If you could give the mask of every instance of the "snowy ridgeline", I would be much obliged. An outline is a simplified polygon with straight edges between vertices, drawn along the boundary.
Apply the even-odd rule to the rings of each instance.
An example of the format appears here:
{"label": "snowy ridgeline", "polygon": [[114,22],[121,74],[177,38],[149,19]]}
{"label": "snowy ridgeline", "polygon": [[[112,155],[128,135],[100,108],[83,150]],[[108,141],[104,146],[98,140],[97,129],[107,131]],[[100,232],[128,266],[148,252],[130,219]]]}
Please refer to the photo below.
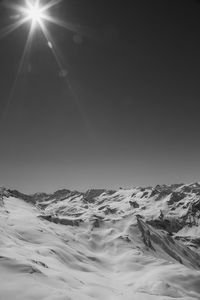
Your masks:
{"label": "snowy ridgeline", "polygon": [[15,299],[26,300],[32,299],[69,300],[112,299],[123,300],[157,299],[161,300],[178,299],[200,299],[200,237],[199,233],[200,203],[200,185],[197,183],[188,185],[157,186],[153,188],[136,188],[128,190],[109,191],[103,190],[90,190],[85,193],[67,190],[60,190],[51,195],[43,193],[42,194],[26,195],[19,192],[2,188],[0,195],[0,299],[9,300]]}

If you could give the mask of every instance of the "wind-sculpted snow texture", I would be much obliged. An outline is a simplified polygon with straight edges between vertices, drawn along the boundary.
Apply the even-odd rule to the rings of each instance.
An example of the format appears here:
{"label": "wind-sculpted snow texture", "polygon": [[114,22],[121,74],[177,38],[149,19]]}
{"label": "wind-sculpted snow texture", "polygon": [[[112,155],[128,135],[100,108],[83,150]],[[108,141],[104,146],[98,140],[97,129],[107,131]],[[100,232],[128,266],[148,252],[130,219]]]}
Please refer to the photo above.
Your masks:
{"label": "wind-sculpted snow texture", "polygon": [[128,190],[121,189],[117,191],[91,190],[85,193],[67,190],[60,190],[50,195],[44,194],[25,195],[17,191],[2,189],[0,195],[0,300],[7,300],[94,300],[141,300],[200,299],[200,228],[199,224],[200,212],[200,185],[197,183],[188,185],[157,186],[153,188],[135,188]]}

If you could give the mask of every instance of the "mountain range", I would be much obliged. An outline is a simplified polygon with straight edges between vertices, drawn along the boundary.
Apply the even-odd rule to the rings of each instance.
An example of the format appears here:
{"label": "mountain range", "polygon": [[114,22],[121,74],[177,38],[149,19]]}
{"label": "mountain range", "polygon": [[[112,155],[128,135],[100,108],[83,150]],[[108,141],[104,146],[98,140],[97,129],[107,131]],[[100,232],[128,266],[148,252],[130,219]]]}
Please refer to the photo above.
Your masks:
{"label": "mountain range", "polygon": [[153,187],[137,187],[129,189],[110,190],[92,189],[85,192],[72,191],[67,189],[59,190],[52,194],[40,193],[29,195],[7,188],[1,188],[0,195],[0,299],[5,300],[90,300],[94,299],[117,300],[143,300],[156,299],[160,300],[181,299],[200,299],[200,183],[186,184],[160,185]]}

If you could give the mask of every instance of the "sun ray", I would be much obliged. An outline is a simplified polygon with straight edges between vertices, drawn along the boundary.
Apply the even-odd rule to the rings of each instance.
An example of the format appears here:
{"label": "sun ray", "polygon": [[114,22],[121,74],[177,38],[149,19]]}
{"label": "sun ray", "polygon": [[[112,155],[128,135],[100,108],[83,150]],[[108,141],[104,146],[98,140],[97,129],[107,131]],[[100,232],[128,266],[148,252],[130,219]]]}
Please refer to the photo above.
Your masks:
{"label": "sun ray", "polygon": [[16,30],[23,25],[28,21],[28,18],[24,18],[24,19],[19,20],[14,23],[7,26],[3,28],[0,32],[0,39],[4,38],[5,37]]}
{"label": "sun ray", "polygon": [[90,29],[87,27],[85,27],[68,22],[66,22],[55,17],[53,17],[49,15],[45,15],[44,17],[44,21],[45,20],[56,25],[65,29],[72,32],[80,34],[89,38],[93,37],[94,36],[94,32]]}
{"label": "sun ray", "polygon": [[[50,0],[45,4],[41,4],[41,0],[24,0],[24,4],[23,6],[16,4],[7,3],[6,6],[16,11],[21,19],[2,30],[2,37],[12,32],[26,23],[29,23],[30,28],[27,39],[20,62],[14,82],[12,86],[10,94],[4,110],[4,117],[7,117],[8,112],[15,92],[18,80],[24,65],[25,60],[31,48],[32,41],[36,27],[40,28],[46,40],[49,47],[58,66],[59,72],[69,91],[75,102],[84,122],[86,127],[91,130],[88,118],[81,104],[78,96],[75,92],[69,80],[66,69],[62,62],[62,56],[49,30],[47,25],[50,23],[57,25],[57,26],[67,30],[90,38],[94,36],[94,32],[93,32],[88,28],[77,25],[71,24],[73,23],[63,21],[50,14],[49,10],[56,5],[64,0]],[[1,31],[0,33],[0,39],[1,37]]]}
{"label": "sun ray", "polygon": [[[8,3],[5,4],[6,6],[11,8],[15,10],[23,16],[22,20],[18,21],[12,25],[4,29],[2,33],[2,37],[12,32],[25,23],[29,21],[32,23],[34,30],[37,25],[40,26],[44,33],[44,23],[47,22],[52,23],[60,27],[72,32],[85,36],[89,38],[93,38],[95,36],[95,32],[91,31],[92,30],[87,27],[80,26],[69,22],[70,21],[66,22],[55,17],[56,16],[51,16],[48,12],[51,8],[63,1],[64,0],[51,0],[47,3],[42,5],[41,4],[40,0],[25,0],[25,5],[23,6],[18,4]],[[1,37],[1,31],[0,33],[0,39]]]}
{"label": "sun ray", "polygon": [[[85,127],[87,131],[88,132],[89,132],[92,137],[95,138],[95,134],[94,133],[91,125],[84,108],[82,106],[80,102],[80,100],[78,96],[75,92],[71,84],[68,76],[63,76],[63,80],[66,85],[67,89],[69,90],[74,102],[75,102],[77,108],[83,121]],[[60,72],[66,71],[59,57],[59,52],[58,48],[54,42],[52,37],[49,31],[46,26],[42,23],[40,25],[43,33],[46,39],[48,44],[52,45],[50,48],[56,61]]]}
{"label": "sun ray", "polygon": [[42,13],[43,12],[46,11],[52,7],[62,2],[64,0],[53,0],[49,2],[41,8]]}
{"label": "sun ray", "polygon": [[40,22],[40,26],[43,33],[47,41],[48,45],[53,45],[50,48],[52,52],[57,63],[60,70],[61,71],[63,70],[62,63],[61,63],[59,58],[57,54],[56,47],[56,46],[50,33],[46,27],[43,23],[44,22]]}
{"label": "sun ray", "polygon": [[23,6],[15,3],[11,3],[7,2],[3,3],[3,6],[17,12],[21,14],[26,14],[28,8],[30,4],[30,2],[28,1],[24,2],[26,3],[26,6]]}
{"label": "sun ray", "polygon": [[5,107],[2,116],[2,120],[4,120],[8,117],[7,116],[10,106],[11,102],[16,88],[19,77],[23,68],[25,59],[28,54],[31,47],[33,36],[33,32],[34,30],[33,25],[31,25],[26,42],[24,48],[19,64],[15,78],[12,86],[10,92],[9,96],[5,105]]}
{"label": "sun ray", "polygon": [[[29,0],[26,0],[26,4],[28,8],[28,9],[32,9],[33,5]],[[38,5],[38,0],[37,0],[36,4]]]}

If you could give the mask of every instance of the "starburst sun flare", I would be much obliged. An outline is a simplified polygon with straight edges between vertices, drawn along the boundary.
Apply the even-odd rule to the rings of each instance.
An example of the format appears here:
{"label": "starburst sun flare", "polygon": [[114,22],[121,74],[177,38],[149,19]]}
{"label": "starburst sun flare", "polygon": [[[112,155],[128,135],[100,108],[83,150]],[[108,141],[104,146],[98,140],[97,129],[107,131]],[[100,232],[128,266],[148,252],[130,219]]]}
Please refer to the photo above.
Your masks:
{"label": "starburst sun flare", "polygon": [[10,9],[15,12],[15,16],[13,16],[13,19],[16,19],[15,22],[4,28],[0,30],[0,38],[4,37],[16,30],[27,23],[30,23],[30,29],[28,37],[26,43],[24,52],[27,52],[27,49],[31,47],[31,44],[34,32],[39,27],[42,31],[46,39],[48,47],[51,44],[51,49],[54,53],[55,56],[55,50],[53,46],[54,45],[53,38],[48,28],[48,23],[52,23],[67,30],[83,35],[89,35],[83,32],[80,26],[76,26],[70,23],[60,19],[59,17],[53,16],[53,11],[50,10],[54,9],[52,8],[64,0],[33,0],[24,0],[22,4],[18,4],[14,1],[7,1],[3,4]]}
{"label": "starburst sun flare", "polygon": [[50,32],[48,29],[48,24],[49,22],[64,28],[68,30],[75,31],[76,33],[76,29],[71,25],[64,21],[62,21],[58,18],[53,16],[49,11],[56,5],[63,1],[61,0],[51,0],[47,1],[35,0],[24,0],[22,4],[20,3],[23,1],[17,3],[13,1],[5,2],[5,6],[15,12],[16,18],[15,22],[8,26],[4,28],[0,31],[0,39],[6,36],[21,27],[29,23],[30,25],[29,33],[26,42],[19,68],[18,73],[19,74],[22,67],[25,56],[31,48],[32,43],[35,30],[39,27],[43,33],[45,37],[47,44],[52,51],[58,63],[58,59],[55,48],[53,45],[56,46],[54,42]]}
{"label": "starburst sun flare", "polygon": [[48,46],[52,51],[58,63],[58,58],[56,52],[56,46],[53,40],[53,38],[48,28],[48,23],[51,23],[67,30],[75,33],[79,35],[83,35],[89,37],[90,37],[94,34],[87,28],[82,28],[81,26],[72,24],[68,21],[61,20],[59,16],[53,16],[53,8],[64,0],[21,0],[20,4],[14,0],[8,0],[3,2],[6,7],[15,12],[15,15],[10,17],[15,20],[15,22],[0,30],[0,39],[6,36],[16,30],[22,26],[26,25],[26,23],[30,23],[30,28],[22,58],[23,59],[28,49],[30,49],[34,33],[39,26],[45,37]]}
{"label": "starburst sun flare", "polygon": [[48,28],[48,23],[52,23],[58,26],[70,31],[79,33],[80,29],[69,23],[61,20],[57,16],[54,17],[52,8],[63,1],[61,0],[21,0],[20,2],[15,0],[8,0],[2,3],[10,10],[10,18],[16,20],[6,27],[0,29],[0,40],[25,25],[29,27],[29,32],[25,44],[23,52],[21,57],[16,75],[8,97],[6,104],[3,115],[5,119],[7,116],[13,95],[14,95],[18,80],[23,69],[25,61],[28,62],[28,58],[30,50],[31,50],[35,31],[38,27],[41,30],[45,38],[47,47],[50,49],[57,63],[59,68],[59,72],[64,73],[65,68],[63,67],[61,62],[57,51],[57,47],[51,34]]}
{"label": "starburst sun flare", "polygon": [[60,16],[56,16],[54,13],[53,8],[64,0],[18,0],[20,1],[12,0],[5,0],[2,5],[6,6],[10,11],[10,19],[16,20],[6,27],[0,29],[0,40],[18,29],[23,26],[28,26],[29,30],[27,38],[25,42],[24,50],[22,54],[16,76],[13,85],[11,89],[10,94],[5,110],[5,115],[6,115],[16,88],[17,82],[23,68],[26,60],[32,47],[33,40],[35,31],[39,28],[43,34],[45,38],[47,47],[50,49],[57,63],[59,70],[59,74],[62,74],[62,77],[65,78],[67,84],[69,87],[69,82],[66,76],[67,72],[61,62],[59,55],[60,52],[58,48],[48,27],[48,22],[79,35],[83,35],[89,37],[93,35],[87,28],[83,28],[80,26],[75,25],[65,20],[61,20]]}
{"label": "starburst sun flare", "polygon": [[[22,25],[27,22],[31,22],[31,29],[35,28],[36,26],[40,26],[42,30],[46,37],[47,37],[44,31],[44,30],[48,30],[47,29],[45,25],[45,21],[52,22],[56,24],[61,26],[61,23],[61,22],[54,17],[50,16],[49,12],[51,8],[63,0],[52,0],[45,4],[43,2],[42,4],[40,0],[25,0],[23,5],[18,5],[11,3],[8,6],[16,11],[19,15],[19,20],[14,24],[15,28],[16,29]],[[67,28],[67,24],[65,24],[65,26],[62,26]]]}
{"label": "starburst sun flare", "polygon": [[43,20],[45,17],[45,12],[40,5],[39,1],[37,1],[34,3],[33,4],[26,0],[27,8],[24,12],[25,16],[29,18],[34,24],[40,24]]}

